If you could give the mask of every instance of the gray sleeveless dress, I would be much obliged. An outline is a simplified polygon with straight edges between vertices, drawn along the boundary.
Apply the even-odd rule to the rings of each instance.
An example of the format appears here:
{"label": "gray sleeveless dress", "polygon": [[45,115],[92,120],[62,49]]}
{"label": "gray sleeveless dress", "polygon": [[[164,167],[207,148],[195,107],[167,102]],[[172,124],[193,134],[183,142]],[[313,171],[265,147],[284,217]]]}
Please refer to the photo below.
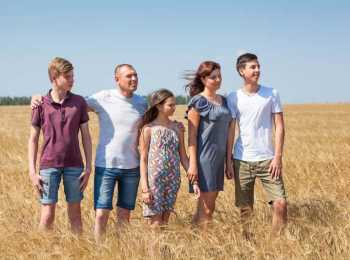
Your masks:
{"label": "gray sleeveless dress", "polygon": [[[204,192],[219,191],[223,191],[224,181],[224,168],[226,157],[226,146],[227,142],[229,125],[232,118],[228,108],[226,98],[222,96],[222,105],[217,105],[210,102],[203,95],[195,95],[190,101],[188,105],[188,110],[192,107],[196,109],[200,114],[200,121],[197,136],[197,152],[198,174],[198,178],[200,190]],[[190,192],[193,192],[192,185],[190,185]]]}

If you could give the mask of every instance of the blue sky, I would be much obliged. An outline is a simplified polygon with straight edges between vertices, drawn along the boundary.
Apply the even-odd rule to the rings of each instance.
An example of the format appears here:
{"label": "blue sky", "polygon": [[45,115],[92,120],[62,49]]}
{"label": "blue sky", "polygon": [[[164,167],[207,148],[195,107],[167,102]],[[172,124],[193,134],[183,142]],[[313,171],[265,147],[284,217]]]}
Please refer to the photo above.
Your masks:
{"label": "blue sky", "polygon": [[45,93],[50,86],[47,74],[47,65],[53,57],[60,56],[71,60],[75,66],[75,82],[74,92],[84,95],[89,95],[100,90],[114,87],[113,72],[115,65],[121,63],[132,63],[138,71],[140,80],[138,93],[147,94],[159,88],[169,88],[177,94],[185,94],[182,76],[186,70],[195,70],[203,60],[214,60],[222,65],[223,82],[220,93],[227,93],[241,87],[242,83],[234,67],[235,59],[243,52],[252,52],[258,54],[262,68],[261,84],[277,88],[284,103],[350,102],[350,86],[348,77],[350,65],[350,1],[295,0],[247,1],[136,1],[16,1],[1,0],[0,5],[0,67],[1,77],[0,96],[23,96],[35,93]]}

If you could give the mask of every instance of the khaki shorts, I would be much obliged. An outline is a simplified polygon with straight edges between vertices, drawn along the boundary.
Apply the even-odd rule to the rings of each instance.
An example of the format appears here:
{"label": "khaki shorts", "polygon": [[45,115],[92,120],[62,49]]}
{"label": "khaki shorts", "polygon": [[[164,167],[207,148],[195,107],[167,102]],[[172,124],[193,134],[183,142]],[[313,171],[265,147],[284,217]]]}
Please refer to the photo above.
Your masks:
{"label": "khaki shorts", "polygon": [[282,176],[277,180],[273,180],[268,170],[271,162],[271,160],[267,160],[255,162],[250,162],[238,160],[234,159],[235,183],[235,193],[236,201],[235,203],[237,207],[253,206],[254,200],[254,187],[256,176],[260,179],[263,187],[267,194],[267,199],[270,204],[274,201],[278,199],[286,199],[286,194],[283,181]]}

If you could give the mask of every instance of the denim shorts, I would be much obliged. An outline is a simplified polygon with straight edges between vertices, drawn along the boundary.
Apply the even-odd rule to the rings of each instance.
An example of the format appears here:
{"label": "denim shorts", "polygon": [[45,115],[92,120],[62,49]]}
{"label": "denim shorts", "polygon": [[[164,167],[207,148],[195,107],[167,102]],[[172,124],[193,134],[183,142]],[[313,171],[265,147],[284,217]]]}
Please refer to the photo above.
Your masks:
{"label": "denim shorts", "polygon": [[94,209],[111,209],[113,208],[112,204],[115,186],[118,181],[117,192],[117,207],[132,210],[135,208],[135,205],[138,188],[140,177],[140,172],[139,168],[126,169],[95,167],[94,188]]}
{"label": "denim shorts", "polygon": [[40,200],[42,204],[52,204],[57,203],[58,199],[58,192],[62,176],[63,176],[63,180],[64,190],[67,202],[70,203],[80,202],[83,198],[83,194],[80,190],[80,182],[79,178],[83,171],[83,168],[79,167],[66,167],[62,168],[49,168],[40,170],[40,175],[42,179],[43,187],[43,191]]}

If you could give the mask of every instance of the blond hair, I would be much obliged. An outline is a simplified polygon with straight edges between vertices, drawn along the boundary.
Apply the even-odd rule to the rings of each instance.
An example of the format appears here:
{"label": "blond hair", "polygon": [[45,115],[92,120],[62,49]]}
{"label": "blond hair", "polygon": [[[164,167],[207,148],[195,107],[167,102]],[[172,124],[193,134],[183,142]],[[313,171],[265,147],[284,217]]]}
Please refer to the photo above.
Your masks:
{"label": "blond hair", "polygon": [[73,67],[72,63],[67,60],[63,58],[57,57],[55,57],[50,63],[48,69],[49,78],[52,83],[55,77],[56,79],[59,75],[67,73],[73,70]]}

